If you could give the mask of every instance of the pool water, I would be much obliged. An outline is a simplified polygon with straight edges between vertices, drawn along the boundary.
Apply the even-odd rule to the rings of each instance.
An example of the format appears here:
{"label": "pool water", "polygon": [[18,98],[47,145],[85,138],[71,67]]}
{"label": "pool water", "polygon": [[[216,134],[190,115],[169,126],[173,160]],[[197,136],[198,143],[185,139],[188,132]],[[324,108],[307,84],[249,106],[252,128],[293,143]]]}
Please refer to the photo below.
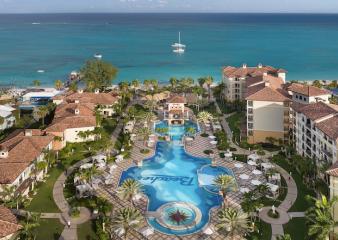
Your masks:
{"label": "pool water", "polygon": [[171,138],[173,140],[181,140],[184,135],[186,134],[188,129],[190,128],[194,128],[196,132],[198,132],[198,128],[197,124],[191,121],[185,121],[184,125],[168,125],[167,121],[161,121],[155,125],[155,132],[157,128],[168,128],[168,134]]}
{"label": "pool water", "polygon": [[[212,208],[220,205],[222,201],[221,196],[210,192],[199,185],[198,176],[197,172],[204,166],[211,164],[211,160],[207,158],[200,158],[192,156],[186,153],[183,146],[175,144],[172,142],[157,142],[156,151],[154,156],[143,161],[143,167],[132,167],[122,173],[120,183],[129,178],[135,179],[144,185],[144,192],[149,198],[148,211],[156,212],[162,205],[174,202],[184,202],[192,205],[198,208],[202,214],[201,219],[198,223],[186,229],[180,230],[173,230],[162,225],[154,218],[148,218],[148,223],[157,230],[166,234],[175,235],[187,235],[201,230],[209,222],[209,213]],[[175,134],[177,138],[181,138],[185,131],[185,126],[176,126],[171,128],[170,132]]]}

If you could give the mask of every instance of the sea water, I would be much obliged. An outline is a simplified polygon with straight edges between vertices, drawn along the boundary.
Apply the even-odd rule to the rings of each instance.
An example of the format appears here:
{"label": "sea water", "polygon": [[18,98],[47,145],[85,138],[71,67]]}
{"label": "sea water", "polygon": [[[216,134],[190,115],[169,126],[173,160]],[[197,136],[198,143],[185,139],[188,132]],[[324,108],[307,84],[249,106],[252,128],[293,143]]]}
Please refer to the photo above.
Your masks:
{"label": "sea water", "polygon": [[[197,78],[201,76],[212,75],[218,82],[221,78],[221,67],[227,65],[240,65],[244,63],[255,66],[259,63],[285,68],[288,72],[287,79],[338,79],[338,15],[294,14],[38,14],[4,15],[0,16],[0,84],[30,85],[34,79],[39,79],[43,85],[52,85],[56,79],[66,79],[71,70],[77,70],[96,53],[101,53],[104,60],[111,62],[118,67],[119,73],[116,81],[139,79],[157,79],[161,82],[167,82],[170,77],[190,77]],[[171,44],[177,41],[180,30],[182,43],[187,44],[186,53],[179,55],[172,52]]]}

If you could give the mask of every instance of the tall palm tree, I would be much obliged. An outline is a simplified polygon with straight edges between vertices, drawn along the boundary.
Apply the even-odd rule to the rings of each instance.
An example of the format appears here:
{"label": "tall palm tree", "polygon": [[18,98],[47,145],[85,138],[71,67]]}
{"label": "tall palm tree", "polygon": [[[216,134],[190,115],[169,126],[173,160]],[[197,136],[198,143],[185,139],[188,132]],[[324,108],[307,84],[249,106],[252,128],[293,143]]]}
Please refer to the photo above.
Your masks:
{"label": "tall palm tree", "polygon": [[39,80],[33,80],[33,84],[36,88],[37,87],[41,85],[41,81]]}
{"label": "tall palm tree", "polygon": [[151,79],[150,81],[153,91],[156,91],[158,88],[158,81],[155,79]]}
{"label": "tall palm tree", "polygon": [[265,205],[261,202],[261,200],[256,198],[256,195],[254,191],[249,191],[251,192],[244,193],[242,203],[241,201],[241,206],[244,212],[246,212],[250,217],[251,222],[254,222],[256,217],[255,213],[261,208]]}
{"label": "tall palm tree", "polygon": [[218,213],[218,224],[216,224],[216,228],[220,230],[225,230],[230,238],[234,239],[238,236],[242,237],[244,235],[249,232],[248,218],[247,214],[242,211],[242,210],[235,208],[222,208]]}
{"label": "tall palm tree", "polygon": [[210,103],[211,95],[211,86],[213,82],[213,78],[211,76],[207,76],[209,77],[206,77],[205,82],[208,88],[208,99]]}
{"label": "tall palm tree", "polygon": [[137,180],[128,178],[130,179],[126,179],[119,188],[118,187],[117,193],[120,198],[129,201],[132,205],[133,203],[133,197],[138,194],[142,192],[142,190],[143,186]]}
{"label": "tall palm tree", "polygon": [[56,89],[58,90],[62,89],[63,85],[63,82],[60,80],[56,80],[54,84]]}
{"label": "tall palm tree", "polygon": [[144,142],[144,146],[146,143],[146,142],[151,134],[151,130],[147,127],[143,127],[141,128],[140,128],[137,130],[137,134],[141,137]]}
{"label": "tall palm tree", "polygon": [[206,79],[205,77],[202,77],[198,79],[199,86],[202,87],[203,87],[204,83],[205,85]]}
{"label": "tall palm tree", "polygon": [[49,114],[49,110],[47,106],[43,106],[39,107],[36,111],[36,116],[40,119],[42,120],[42,126],[46,125],[45,124],[45,119],[48,114]]}
{"label": "tall palm tree", "polygon": [[151,86],[151,81],[147,79],[145,79],[143,83],[143,84],[147,91],[148,89],[149,91],[150,84]]}
{"label": "tall palm tree", "polygon": [[234,190],[236,185],[235,186],[235,181],[234,177],[233,177],[229,175],[223,175],[225,174],[221,175],[220,175],[214,179],[214,185],[216,185],[219,189],[221,191],[222,195],[223,198],[225,203],[227,203],[227,192],[232,191]]}
{"label": "tall palm tree", "polygon": [[320,199],[318,199],[311,197],[307,197],[314,201],[315,205],[309,208],[306,212],[306,219],[309,226],[308,235],[318,240],[328,240],[330,234],[334,233],[334,228],[338,226],[338,222],[334,220],[333,209],[334,205],[338,202],[338,197],[335,197],[330,200],[327,199],[325,195],[322,195]]}
{"label": "tall palm tree", "polygon": [[[212,114],[206,111],[201,111],[203,112],[199,112],[197,116],[198,121],[202,122],[206,122],[213,118]],[[205,128],[203,128],[204,130],[205,132]]]}
{"label": "tall palm tree", "polygon": [[143,218],[142,214],[141,213],[138,209],[130,208],[123,208],[119,210],[118,210],[112,219],[111,224],[111,230],[114,232],[120,232],[125,240],[128,239],[128,235],[132,229],[136,229],[137,228],[142,224]]}
{"label": "tall palm tree", "polygon": [[15,193],[15,186],[8,186],[8,185],[3,187],[1,192],[0,193],[0,197],[1,201],[6,203],[6,202],[10,201],[11,197],[12,199]]}
{"label": "tall palm tree", "polygon": [[169,81],[173,90],[174,89],[175,89],[177,85],[178,81],[177,78],[173,77],[172,78],[171,77]]}

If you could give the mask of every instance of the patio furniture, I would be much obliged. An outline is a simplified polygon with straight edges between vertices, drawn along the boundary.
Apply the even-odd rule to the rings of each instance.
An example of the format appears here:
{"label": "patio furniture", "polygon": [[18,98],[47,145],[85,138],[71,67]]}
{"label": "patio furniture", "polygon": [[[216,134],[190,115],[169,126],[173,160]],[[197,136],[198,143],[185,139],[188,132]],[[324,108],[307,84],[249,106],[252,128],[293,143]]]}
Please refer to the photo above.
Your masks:
{"label": "patio furniture", "polygon": [[123,155],[117,155],[116,158],[116,163],[118,163],[122,161],[123,161],[124,158]]}
{"label": "patio furniture", "polygon": [[260,159],[260,155],[259,157],[258,155],[254,153],[255,154],[252,154],[248,155],[248,160],[251,160],[255,162]]}
{"label": "patio furniture", "polygon": [[152,235],[153,233],[154,235],[154,229],[152,227],[148,226],[149,227],[146,227],[142,229],[139,231],[143,236],[147,238],[148,237]]}
{"label": "patio furniture", "polygon": [[249,175],[245,174],[242,174],[238,177],[241,179],[245,180],[249,179]]}
{"label": "patio furniture", "polygon": [[203,233],[207,235],[211,235],[214,234],[215,231],[214,230],[212,226],[209,226],[203,230]]}
{"label": "patio furniture", "polygon": [[251,172],[255,175],[261,175],[262,173],[262,172],[256,169]]}
{"label": "patio furniture", "polygon": [[236,163],[233,165],[237,168],[242,168],[244,165],[240,163]]}
{"label": "patio furniture", "polygon": [[250,189],[245,187],[241,187],[240,190],[241,193],[245,193],[250,192]]}
{"label": "patio furniture", "polygon": [[247,164],[251,166],[255,166],[258,164],[254,161],[250,160],[246,163],[249,163]]}
{"label": "patio furniture", "polygon": [[212,140],[216,139],[216,136],[212,135],[208,136],[208,138]]}
{"label": "patio furniture", "polygon": [[80,166],[81,171],[82,170],[91,168],[93,165],[92,163],[86,163]]}

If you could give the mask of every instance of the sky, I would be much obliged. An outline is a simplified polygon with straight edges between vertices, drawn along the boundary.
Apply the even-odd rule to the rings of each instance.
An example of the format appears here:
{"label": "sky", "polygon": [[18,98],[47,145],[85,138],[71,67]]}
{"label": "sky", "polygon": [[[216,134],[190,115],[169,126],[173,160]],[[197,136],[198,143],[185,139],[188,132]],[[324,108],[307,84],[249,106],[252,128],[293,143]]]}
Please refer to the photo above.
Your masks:
{"label": "sky", "polygon": [[0,13],[48,13],[71,12],[266,12],[273,12],[290,13],[294,12],[315,13],[338,13],[338,0],[0,0]]}

